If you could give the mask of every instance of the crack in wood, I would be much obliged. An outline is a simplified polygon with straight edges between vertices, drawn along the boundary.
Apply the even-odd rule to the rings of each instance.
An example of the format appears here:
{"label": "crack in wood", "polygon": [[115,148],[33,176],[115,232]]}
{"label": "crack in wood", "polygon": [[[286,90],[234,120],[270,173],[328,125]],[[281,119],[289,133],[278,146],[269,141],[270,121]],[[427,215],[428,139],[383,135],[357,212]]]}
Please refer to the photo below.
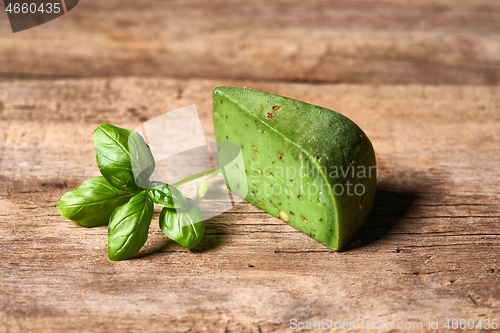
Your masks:
{"label": "crack in wood", "polygon": [[469,294],[470,295],[468,295],[470,299],[474,305],[474,306],[478,306],[477,302],[475,301],[473,297]]}

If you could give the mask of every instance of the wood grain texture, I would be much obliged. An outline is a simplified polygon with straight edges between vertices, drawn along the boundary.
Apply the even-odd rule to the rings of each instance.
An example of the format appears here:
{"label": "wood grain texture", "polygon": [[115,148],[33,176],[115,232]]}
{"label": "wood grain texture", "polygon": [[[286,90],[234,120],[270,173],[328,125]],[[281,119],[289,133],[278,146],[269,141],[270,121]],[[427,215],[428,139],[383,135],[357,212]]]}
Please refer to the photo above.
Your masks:
{"label": "wood grain texture", "polygon": [[149,1],[145,3],[129,0],[85,0],[66,16],[34,29],[12,35],[5,15],[0,16],[0,77],[94,77],[130,75],[190,78],[263,79],[273,81],[345,82],[352,83],[498,84],[500,75],[500,2],[493,0],[473,0],[399,1],[343,0],[339,1],[317,0],[302,1],[294,0],[237,0],[205,1],[201,0]]}
{"label": "wood grain texture", "polygon": [[[298,84],[249,81],[119,78],[115,79],[13,80],[0,82],[0,282],[0,332],[102,332],[117,331],[194,332],[290,332],[290,319],[306,321],[364,319],[372,321],[423,321],[452,318],[500,318],[500,240],[499,225],[500,177],[498,173],[500,142],[500,87],[470,86],[422,86]],[[169,241],[153,221],[148,242],[137,259],[119,262],[108,261],[106,254],[107,227],[88,229],[66,220],[57,213],[55,206],[59,197],[89,177],[99,175],[93,152],[92,130],[105,121],[131,129],[146,120],[172,109],[195,103],[200,111],[206,130],[210,129],[211,89],[225,83],[275,92],[340,111],[360,125],[373,142],[380,168],[376,203],[368,222],[344,252],[334,252],[278,220],[245,203],[207,222],[206,236],[197,251],[189,252]]]}

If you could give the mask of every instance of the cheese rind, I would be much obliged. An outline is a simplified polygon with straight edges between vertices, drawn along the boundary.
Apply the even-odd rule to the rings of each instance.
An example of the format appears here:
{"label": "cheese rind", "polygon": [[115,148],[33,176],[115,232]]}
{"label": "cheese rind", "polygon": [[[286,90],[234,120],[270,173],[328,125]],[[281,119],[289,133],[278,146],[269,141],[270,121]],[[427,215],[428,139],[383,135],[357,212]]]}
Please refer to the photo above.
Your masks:
{"label": "cheese rind", "polygon": [[[245,88],[227,87],[214,88],[213,115],[216,142],[231,142],[239,145],[245,164],[245,178],[237,180],[247,183],[248,194],[244,193],[246,200],[334,250],[342,248],[360,228],[372,208],[376,187],[376,163],[374,150],[368,138],[360,128],[346,117],[334,111],[281,96]],[[236,174],[226,170],[225,176]],[[233,192],[238,193],[233,186]]]}

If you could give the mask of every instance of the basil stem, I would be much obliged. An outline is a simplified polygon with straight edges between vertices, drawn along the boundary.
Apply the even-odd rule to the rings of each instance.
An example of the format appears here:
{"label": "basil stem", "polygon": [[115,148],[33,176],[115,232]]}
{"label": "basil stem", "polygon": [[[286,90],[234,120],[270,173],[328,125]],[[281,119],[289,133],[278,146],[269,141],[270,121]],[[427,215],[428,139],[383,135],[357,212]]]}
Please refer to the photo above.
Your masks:
{"label": "basil stem", "polygon": [[173,186],[178,187],[196,179],[207,176],[208,178],[209,179],[214,177],[222,170],[219,168],[215,169],[214,169],[203,171],[198,173],[187,177],[173,184]]}

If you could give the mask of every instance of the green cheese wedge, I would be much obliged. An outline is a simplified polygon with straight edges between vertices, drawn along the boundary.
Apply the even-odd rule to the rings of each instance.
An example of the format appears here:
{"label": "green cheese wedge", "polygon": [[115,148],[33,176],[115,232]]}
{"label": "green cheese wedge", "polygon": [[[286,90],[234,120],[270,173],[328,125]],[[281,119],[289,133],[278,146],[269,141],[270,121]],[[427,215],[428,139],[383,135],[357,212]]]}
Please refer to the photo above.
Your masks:
{"label": "green cheese wedge", "polygon": [[[348,243],[365,221],[373,205],[376,189],[376,160],[372,144],[362,130],[348,118],[334,111],[292,99],[264,92],[244,88],[228,87],[216,87],[213,96],[213,117],[216,142],[232,142],[240,147],[244,162],[245,176],[237,181],[245,182],[244,186],[237,186],[248,190],[243,193],[245,200],[276,217],[280,218],[288,224],[334,250],[338,250]],[[230,177],[232,173],[226,169],[225,177]],[[231,168],[241,168],[237,164]],[[232,187],[233,193],[239,193]]]}

